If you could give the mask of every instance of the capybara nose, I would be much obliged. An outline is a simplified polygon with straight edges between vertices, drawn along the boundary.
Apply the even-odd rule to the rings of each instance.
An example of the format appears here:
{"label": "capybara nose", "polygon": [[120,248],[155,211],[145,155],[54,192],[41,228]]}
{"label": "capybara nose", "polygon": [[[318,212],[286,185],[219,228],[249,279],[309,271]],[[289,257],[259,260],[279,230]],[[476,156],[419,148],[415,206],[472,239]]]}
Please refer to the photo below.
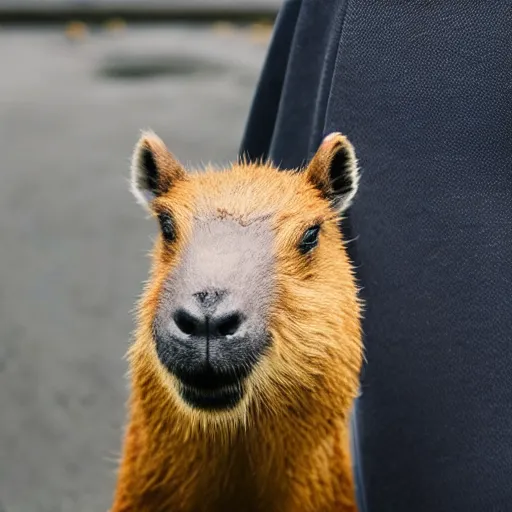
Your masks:
{"label": "capybara nose", "polygon": [[158,356],[163,365],[181,382],[180,393],[193,393],[186,399],[191,403],[213,400],[212,393],[221,397],[224,405],[227,395],[239,397],[242,382],[251,372],[269,342],[269,337],[266,330],[265,319],[251,303],[226,290],[211,290],[207,292],[182,294],[172,302],[161,316],[157,316],[153,324],[153,332]]}
{"label": "capybara nose", "polygon": [[187,336],[204,337],[208,339],[213,338],[232,336],[236,334],[243,322],[243,316],[240,311],[235,311],[209,314],[206,308],[202,308],[196,311],[182,307],[175,311],[173,315],[173,319],[176,326],[181,333]]}

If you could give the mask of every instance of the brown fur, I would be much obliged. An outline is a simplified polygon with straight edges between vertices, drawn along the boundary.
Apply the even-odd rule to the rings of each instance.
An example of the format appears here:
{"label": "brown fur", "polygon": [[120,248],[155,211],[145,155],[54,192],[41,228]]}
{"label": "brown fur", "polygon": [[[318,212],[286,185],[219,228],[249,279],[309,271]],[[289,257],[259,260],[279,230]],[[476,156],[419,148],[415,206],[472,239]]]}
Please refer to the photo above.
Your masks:
{"label": "brown fur", "polygon": [[[180,234],[174,247],[168,247],[159,236],[155,244],[150,278],[139,306],[136,339],[129,352],[131,375],[131,393],[129,419],[112,512],[215,512],[219,511],[312,512],[356,511],[349,448],[348,419],[353,400],[357,394],[362,353],[360,325],[360,306],[351,268],[337,227],[338,215],[313,184],[324,178],[327,158],[317,158],[305,172],[280,172],[272,166],[240,163],[218,173],[208,168],[204,173],[183,175],[170,154],[164,151],[159,140],[148,135],[149,145],[158,148],[161,168],[166,170],[166,192],[152,201],[151,212],[172,211]],[[241,223],[257,222],[260,217],[270,219],[275,232],[274,248],[277,268],[270,327],[273,342],[269,354],[260,361],[249,380],[246,397],[233,411],[212,413],[199,412],[186,407],[176,395],[174,378],[160,364],[154,347],[151,325],[163,283],[184,249],[194,218],[213,212],[221,218],[237,219]],[[295,246],[305,228],[318,220],[324,223],[312,263],[299,258]],[[327,154],[334,146],[326,142],[320,150]]]}

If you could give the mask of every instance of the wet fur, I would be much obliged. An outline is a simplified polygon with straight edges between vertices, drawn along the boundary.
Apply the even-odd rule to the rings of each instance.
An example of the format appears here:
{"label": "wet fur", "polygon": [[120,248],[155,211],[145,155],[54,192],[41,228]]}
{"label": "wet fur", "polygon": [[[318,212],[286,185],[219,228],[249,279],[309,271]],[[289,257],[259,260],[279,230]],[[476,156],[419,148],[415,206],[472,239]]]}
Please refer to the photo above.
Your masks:
{"label": "wet fur", "polygon": [[[302,172],[280,172],[270,165],[242,163],[220,172],[207,169],[204,173],[184,175],[168,162],[167,191],[152,199],[149,210],[155,215],[163,211],[171,212],[178,228],[177,240],[171,247],[158,237],[153,250],[150,276],[138,308],[136,337],[129,351],[131,386],[128,422],[112,512],[215,512],[219,511],[312,512],[356,511],[349,445],[349,413],[358,389],[362,353],[359,304],[351,266],[340,238],[337,212],[321,192],[322,173],[318,170]],[[228,218],[244,224],[270,220],[275,234],[274,247],[276,262],[276,274],[270,319],[271,344],[250,378],[245,398],[233,411],[213,413],[197,412],[183,404],[175,391],[176,381],[160,364],[156,355],[151,326],[162,288],[185,246],[195,218],[213,214],[221,218]],[[304,229],[317,220],[323,222],[319,245],[310,258],[299,257],[295,245]]]}

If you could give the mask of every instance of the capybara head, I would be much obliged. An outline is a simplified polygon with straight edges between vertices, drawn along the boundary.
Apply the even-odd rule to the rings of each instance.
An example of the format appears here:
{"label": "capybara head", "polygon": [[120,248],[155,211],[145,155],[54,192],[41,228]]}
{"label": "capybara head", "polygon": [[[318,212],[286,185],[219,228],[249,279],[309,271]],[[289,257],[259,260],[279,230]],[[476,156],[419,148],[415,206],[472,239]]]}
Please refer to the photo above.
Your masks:
{"label": "capybara head", "polygon": [[206,169],[202,172],[186,171],[154,133],[145,131],[137,144],[132,158],[132,190],[136,197],[159,222],[159,232],[153,251],[153,268],[139,309],[139,332],[131,353],[133,369],[145,368],[168,396],[169,402],[185,414],[208,421],[221,417],[247,421],[258,415],[276,415],[333,402],[344,408],[356,394],[362,350],[361,346],[357,292],[339,227],[340,216],[353,200],[358,184],[356,159],[352,145],[342,134],[334,133],[325,138],[309,164],[304,169],[283,171],[268,163],[239,162],[223,170]]}

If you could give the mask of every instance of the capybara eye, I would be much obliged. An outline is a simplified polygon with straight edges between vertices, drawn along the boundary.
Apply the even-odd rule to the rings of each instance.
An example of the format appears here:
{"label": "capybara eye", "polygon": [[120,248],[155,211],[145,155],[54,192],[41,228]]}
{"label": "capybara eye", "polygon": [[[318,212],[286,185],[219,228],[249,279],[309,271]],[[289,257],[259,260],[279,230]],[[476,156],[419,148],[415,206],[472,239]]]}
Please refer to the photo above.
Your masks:
{"label": "capybara eye", "polygon": [[158,215],[159,222],[163,237],[166,241],[171,242],[175,240],[176,236],[175,227],[173,219],[171,215],[167,213],[162,213]]}
{"label": "capybara eye", "polygon": [[316,225],[307,229],[304,234],[299,245],[299,249],[302,254],[306,254],[316,247],[318,243],[318,238],[320,230],[320,226]]}

